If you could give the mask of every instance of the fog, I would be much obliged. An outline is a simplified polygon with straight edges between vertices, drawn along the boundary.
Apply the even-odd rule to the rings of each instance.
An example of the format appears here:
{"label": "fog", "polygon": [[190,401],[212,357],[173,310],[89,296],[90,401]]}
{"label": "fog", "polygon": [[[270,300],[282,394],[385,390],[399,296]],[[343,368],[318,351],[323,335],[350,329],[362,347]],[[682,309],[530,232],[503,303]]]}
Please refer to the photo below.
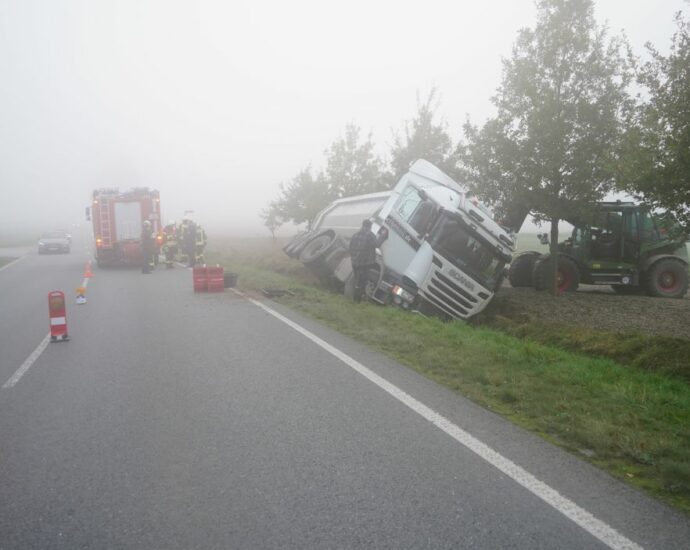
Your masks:
{"label": "fog", "polygon": [[[436,85],[442,98],[439,111],[456,140],[466,115],[478,124],[493,112],[490,99],[500,81],[501,57],[509,56],[518,28],[534,25],[536,11],[532,0],[457,1],[429,0],[425,2],[354,0],[347,2],[304,1],[274,2],[139,0],[0,0],[0,232],[7,234],[82,224],[93,188],[147,186],[160,190],[164,219],[179,219],[185,210],[194,210],[196,219],[205,226],[244,234],[265,232],[257,213],[278,193],[278,185],[309,164],[319,170],[325,150],[351,121],[372,134],[382,156],[388,152],[394,130],[415,113],[417,91],[424,95]],[[674,29],[673,14],[689,6],[681,0],[597,0],[596,16],[614,32],[624,29],[636,54],[643,55],[646,40],[666,52]]]}

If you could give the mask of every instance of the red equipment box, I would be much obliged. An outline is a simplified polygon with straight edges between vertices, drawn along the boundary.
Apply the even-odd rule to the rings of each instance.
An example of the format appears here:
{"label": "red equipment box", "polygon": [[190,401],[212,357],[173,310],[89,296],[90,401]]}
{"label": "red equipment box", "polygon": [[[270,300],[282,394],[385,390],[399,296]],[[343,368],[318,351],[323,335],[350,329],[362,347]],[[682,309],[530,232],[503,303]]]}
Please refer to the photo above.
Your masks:
{"label": "red equipment box", "polygon": [[223,292],[225,287],[224,284],[224,268],[219,266],[214,267],[206,267],[207,275],[207,290],[210,292]]}
{"label": "red equipment box", "polygon": [[207,281],[207,269],[205,265],[201,267],[193,267],[193,286],[195,292],[204,292],[208,290]]}

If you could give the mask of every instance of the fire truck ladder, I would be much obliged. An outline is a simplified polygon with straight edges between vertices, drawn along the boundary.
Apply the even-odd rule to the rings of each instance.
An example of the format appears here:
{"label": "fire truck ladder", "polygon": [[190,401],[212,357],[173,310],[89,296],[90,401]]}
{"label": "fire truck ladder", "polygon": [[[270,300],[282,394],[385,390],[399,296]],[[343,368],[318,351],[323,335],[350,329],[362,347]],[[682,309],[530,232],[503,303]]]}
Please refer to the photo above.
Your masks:
{"label": "fire truck ladder", "polygon": [[105,199],[101,199],[99,202],[100,238],[101,237],[103,246],[109,247],[112,246],[112,236],[110,231],[109,202]]}

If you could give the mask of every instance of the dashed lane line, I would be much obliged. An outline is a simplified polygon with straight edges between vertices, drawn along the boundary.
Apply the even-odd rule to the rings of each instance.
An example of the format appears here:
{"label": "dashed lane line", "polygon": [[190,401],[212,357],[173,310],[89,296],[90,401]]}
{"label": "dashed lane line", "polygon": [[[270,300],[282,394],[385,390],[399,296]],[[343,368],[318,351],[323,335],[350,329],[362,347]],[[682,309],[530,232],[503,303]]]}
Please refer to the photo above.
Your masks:
{"label": "dashed lane line", "polygon": [[9,389],[16,385],[17,383],[40,356],[49,344],[50,340],[50,333],[48,333],[37,347],[17,370],[5,383],[2,387],[4,389]]}
{"label": "dashed lane line", "polygon": [[26,257],[25,255],[19,257],[5,265],[1,267],[0,266],[0,271],[2,271],[15,264],[24,259]]}
{"label": "dashed lane line", "polygon": [[641,546],[627,538],[613,528],[567,498],[548,485],[461,428],[375,373],[351,357],[291,320],[262,303],[249,297],[240,291],[231,289],[237,294],[242,296],[255,305],[289,326],[344,363],[453,438],[487,462],[499,470],[612,549],[619,550],[642,550]]}

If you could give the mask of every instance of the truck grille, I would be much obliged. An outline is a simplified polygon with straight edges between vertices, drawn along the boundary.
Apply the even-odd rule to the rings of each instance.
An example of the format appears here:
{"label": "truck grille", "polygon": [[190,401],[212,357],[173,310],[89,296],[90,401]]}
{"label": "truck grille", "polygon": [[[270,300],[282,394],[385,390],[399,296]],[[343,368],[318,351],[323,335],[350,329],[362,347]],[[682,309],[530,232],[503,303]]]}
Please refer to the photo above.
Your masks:
{"label": "truck grille", "polygon": [[424,298],[441,311],[454,318],[460,318],[465,319],[476,313],[478,299],[469,293],[440,272],[439,270],[434,270],[429,279],[425,289],[421,293]]}

